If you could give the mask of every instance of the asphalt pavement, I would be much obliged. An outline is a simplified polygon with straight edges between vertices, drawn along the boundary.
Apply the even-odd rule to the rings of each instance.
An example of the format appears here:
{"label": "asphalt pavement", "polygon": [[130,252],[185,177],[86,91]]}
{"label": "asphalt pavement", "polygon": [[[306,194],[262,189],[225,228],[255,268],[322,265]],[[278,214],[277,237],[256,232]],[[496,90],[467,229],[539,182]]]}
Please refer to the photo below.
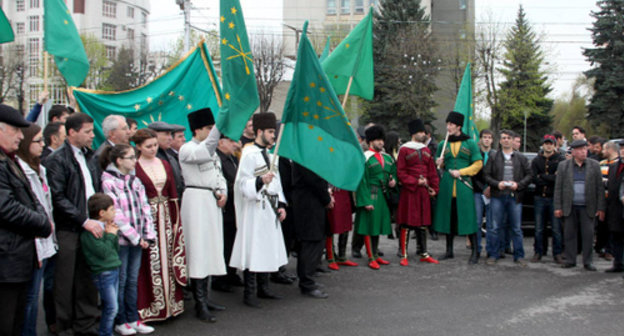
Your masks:
{"label": "asphalt pavement", "polygon": [[[329,299],[314,299],[301,296],[296,285],[271,284],[273,290],[285,297],[282,301],[262,300],[263,309],[250,308],[242,304],[242,288],[236,288],[235,293],[210,292],[213,300],[228,307],[226,311],[217,313],[217,322],[213,324],[201,322],[194,318],[193,301],[186,301],[186,310],[181,316],[162,323],[151,323],[156,329],[155,335],[494,335],[624,335],[624,280],[621,274],[610,274],[603,272],[612,264],[593,255],[598,272],[589,272],[580,267],[564,270],[554,263],[551,256],[544,257],[541,263],[530,263],[525,269],[513,263],[511,255],[492,266],[486,265],[483,258],[478,265],[467,265],[470,252],[465,246],[465,237],[455,238],[455,259],[442,262],[438,265],[420,263],[415,255],[415,241],[411,239],[409,248],[410,266],[402,267],[396,254],[397,241],[383,237],[379,246],[391,263],[377,271],[366,268],[364,259],[353,259],[361,264],[357,267],[343,267],[338,271],[323,274],[318,278],[329,294]],[[442,255],[445,243],[442,235],[439,241],[429,241],[429,250],[435,256]],[[525,238],[524,243],[527,261],[532,255],[533,238]],[[291,257],[288,270],[295,273],[296,259]],[[580,255],[577,264],[582,265]]]}

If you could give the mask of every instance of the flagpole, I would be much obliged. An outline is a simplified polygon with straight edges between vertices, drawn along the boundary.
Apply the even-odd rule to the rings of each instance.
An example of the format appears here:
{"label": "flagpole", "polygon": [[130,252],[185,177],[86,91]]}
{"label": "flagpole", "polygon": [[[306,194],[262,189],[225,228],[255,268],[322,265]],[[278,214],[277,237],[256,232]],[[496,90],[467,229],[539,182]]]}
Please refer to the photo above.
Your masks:
{"label": "flagpole", "polygon": [[[447,144],[449,136],[449,134],[447,131],[441,154],[439,158],[443,158],[445,153],[445,151]],[[436,168],[440,169],[441,167],[441,165],[437,165],[439,166]]]}
{"label": "flagpole", "polygon": [[349,94],[351,85],[352,85],[353,80],[353,76],[350,76],[350,77],[343,100],[342,105],[343,111],[345,108],[346,104]]}
{"label": "flagpole", "polygon": [[45,50],[43,55],[44,57],[44,77],[43,90],[46,91],[48,90],[48,52],[46,51]]}
{"label": "flagpole", "polygon": [[271,172],[276,172],[275,168],[276,166],[276,161],[278,157],[278,153],[282,138],[285,123],[284,125],[283,121],[280,125],[279,133],[277,141],[275,147],[276,145],[275,150],[273,153],[270,169]]}

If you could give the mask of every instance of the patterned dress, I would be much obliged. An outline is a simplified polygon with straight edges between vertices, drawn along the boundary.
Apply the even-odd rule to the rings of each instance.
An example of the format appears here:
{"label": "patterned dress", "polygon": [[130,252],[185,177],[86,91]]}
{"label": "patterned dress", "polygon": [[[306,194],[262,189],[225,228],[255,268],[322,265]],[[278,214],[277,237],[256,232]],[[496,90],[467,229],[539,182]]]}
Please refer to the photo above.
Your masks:
{"label": "patterned dress", "polygon": [[157,236],[156,243],[151,245],[148,253],[143,253],[138,281],[138,307],[140,319],[145,322],[162,320],[181,314],[184,309],[184,296],[181,288],[187,284],[187,274],[185,256],[183,228],[178,216],[179,210],[178,197],[172,171],[168,163],[159,159],[152,164],[136,163],[136,175],[144,185],[151,209]]}

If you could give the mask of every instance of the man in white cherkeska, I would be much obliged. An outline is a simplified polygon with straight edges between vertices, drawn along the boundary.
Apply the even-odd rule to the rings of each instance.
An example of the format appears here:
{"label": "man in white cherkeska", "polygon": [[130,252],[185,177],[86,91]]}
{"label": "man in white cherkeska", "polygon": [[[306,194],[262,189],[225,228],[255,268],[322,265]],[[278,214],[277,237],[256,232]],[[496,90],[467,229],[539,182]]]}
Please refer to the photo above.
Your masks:
{"label": "man in white cherkeska", "polygon": [[253,145],[247,145],[243,150],[235,182],[234,199],[236,212],[237,232],[230,262],[230,266],[244,271],[244,303],[249,306],[259,308],[259,303],[255,298],[257,285],[257,297],[271,299],[281,298],[268,289],[268,273],[277,271],[280,266],[284,265],[288,262],[280,222],[286,218],[285,200],[277,167],[271,168],[272,154],[268,153],[275,141],[276,119],[274,113],[261,113],[253,115],[253,126],[256,137]]}
{"label": "man in white cherkeska", "polygon": [[210,108],[205,108],[188,114],[189,127],[193,134],[192,140],[184,144],[179,150],[179,161],[186,186],[181,207],[181,216],[185,237],[187,265],[196,306],[196,313],[199,320],[210,322],[216,322],[215,316],[209,310],[223,310],[226,308],[209,301],[207,293],[209,275],[222,275],[226,273],[223,249],[223,221],[221,208],[226,204],[227,196],[227,185],[221,169],[221,162],[215,151],[221,134],[214,126],[215,122]]}

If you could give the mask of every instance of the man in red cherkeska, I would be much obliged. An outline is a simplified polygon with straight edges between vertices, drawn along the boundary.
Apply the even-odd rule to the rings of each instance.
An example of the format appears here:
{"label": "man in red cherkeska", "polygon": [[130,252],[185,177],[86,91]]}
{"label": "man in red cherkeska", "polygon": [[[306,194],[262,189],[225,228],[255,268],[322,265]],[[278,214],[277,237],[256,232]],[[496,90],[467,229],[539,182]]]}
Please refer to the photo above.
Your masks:
{"label": "man in red cherkeska", "polygon": [[420,257],[420,261],[438,264],[438,261],[428,254],[426,245],[427,237],[426,228],[431,225],[431,216],[430,197],[436,195],[439,189],[439,179],[436,169],[433,155],[424,143],[426,138],[424,123],[419,118],[408,123],[411,140],[400,147],[397,162],[397,174],[402,187],[400,197],[397,218],[397,223],[401,224],[400,243],[401,259],[400,263],[403,267],[408,265],[407,252],[408,230],[415,230],[417,239],[417,253]]}

